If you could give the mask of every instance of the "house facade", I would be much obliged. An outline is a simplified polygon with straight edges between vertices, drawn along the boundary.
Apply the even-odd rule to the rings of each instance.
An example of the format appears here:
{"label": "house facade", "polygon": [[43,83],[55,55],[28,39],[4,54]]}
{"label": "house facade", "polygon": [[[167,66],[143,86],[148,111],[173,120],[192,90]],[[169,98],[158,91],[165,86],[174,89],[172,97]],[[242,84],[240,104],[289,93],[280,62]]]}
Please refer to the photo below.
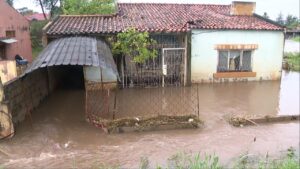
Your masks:
{"label": "house facade", "polygon": [[281,78],[281,69],[284,41],[284,28],[270,20],[263,18],[255,13],[255,3],[234,1],[229,5],[178,4],[123,3],[119,3],[117,13],[113,15],[62,15],[44,28],[45,31],[44,42],[48,43],[55,39],[70,36],[90,36],[105,39],[129,28],[134,28],[141,32],[147,31],[157,42],[158,57],[144,64],[138,66],[141,68],[140,75],[137,73],[136,66],[133,66],[131,61],[125,59],[125,71],[121,73],[122,68],[117,65],[123,84],[131,85],[137,82],[146,81],[155,85],[187,85],[191,83],[200,83],[236,81],[269,80],[276,80]]}
{"label": "house facade", "polygon": [[13,60],[15,59],[15,55],[18,54],[29,61],[33,60],[32,59],[32,52],[30,36],[30,27],[29,23],[26,18],[19,13],[13,8],[7,4],[5,0],[0,0],[0,60]]}
{"label": "house facade", "polygon": [[4,83],[17,77],[17,69],[15,60],[15,56],[18,54],[28,61],[32,61],[32,52],[30,34],[30,28],[29,23],[25,17],[20,14],[13,8],[7,4],[5,0],[0,0],[0,76],[3,83]]}

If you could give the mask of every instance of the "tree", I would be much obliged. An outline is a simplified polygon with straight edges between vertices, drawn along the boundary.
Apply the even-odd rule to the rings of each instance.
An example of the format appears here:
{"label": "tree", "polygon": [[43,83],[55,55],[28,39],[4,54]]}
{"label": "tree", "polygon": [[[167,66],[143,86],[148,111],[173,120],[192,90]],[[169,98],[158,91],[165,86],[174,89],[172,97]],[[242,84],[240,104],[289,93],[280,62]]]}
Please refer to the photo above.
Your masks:
{"label": "tree", "polygon": [[297,27],[298,23],[299,25],[299,20],[296,16],[290,15],[289,15],[286,17],[285,24],[288,28],[293,28]]}
{"label": "tree", "polygon": [[63,3],[63,13],[66,14],[110,14],[115,13],[115,8],[116,10],[115,4],[116,6],[115,0],[64,0]]}
{"label": "tree", "polygon": [[149,49],[152,45],[156,44],[156,41],[150,38],[148,32],[137,32],[135,29],[131,28],[129,29],[128,29],[124,32],[117,34],[116,41],[112,43],[112,50],[113,54],[119,55],[120,54],[127,57],[131,57],[134,63],[144,63],[146,60],[155,58],[157,55],[157,51],[154,49]]}
{"label": "tree", "polygon": [[7,3],[11,6],[13,6],[13,0],[6,0]]}
{"label": "tree", "polygon": [[[112,43],[112,53],[115,55],[123,57],[121,58],[122,62],[121,61],[122,75],[124,72],[124,64],[123,62],[125,57],[130,57],[130,58],[135,64],[136,69],[137,71],[137,75],[140,76],[139,70],[140,66],[148,60],[157,57],[157,51],[153,47],[157,42],[149,37],[149,33],[147,32],[137,32],[135,29],[131,28],[129,29],[128,29],[124,32],[117,34],[116,38],[113,42],[111,38],[110,40]],[[124,86],[124,77],[122,80]]]}
{"label": "tree", "polygon": [[284,25],[284,22],[282,13],[280,12],[277,18],[276,17],[276,22],[281,25]]}
{"label": "tree", "polygon": [[268,12],[264,12],[263,16],[264,18],[269,19],[269,17],[267,13]]}
{"label": "tree", "polygon": [[56,14],[60,12],[60,7],[57,5],[61,5],[61,0],[36,0],[36,1],[39,5],[41,8],[45,18],[46,20],[47,18],[45,11],[46,9],[50,11],[50,17],[54,17],[55,15]]}

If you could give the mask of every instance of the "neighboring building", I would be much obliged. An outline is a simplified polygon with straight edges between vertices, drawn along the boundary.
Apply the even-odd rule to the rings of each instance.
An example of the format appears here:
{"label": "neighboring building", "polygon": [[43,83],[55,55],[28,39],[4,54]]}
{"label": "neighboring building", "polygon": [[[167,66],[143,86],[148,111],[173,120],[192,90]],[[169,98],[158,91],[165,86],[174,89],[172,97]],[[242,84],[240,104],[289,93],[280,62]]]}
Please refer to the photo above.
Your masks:
{"label": "neighboring building", "polygon": [[298,26],[292,29],[287,29],[285,34],[285,38],[287,39],[296,38],[294,37],[299,37],[300,35],[300,23]]}
{"label": "neighboring building", "polygon": [[33,60],[32,59],[32,53],[30,35],[30,28],[29,23],[26,19],[25,17],[20,14],[13,8],[6,3],[5,0],[0,0],[0,51],[0,55],[2,60],[14,60],[15,55],[18,54],[29,61]]}
{"label": "neighboring building", "polygon": [[[26,19],[31,22],[34,21],[42,21],[46,20],[43,13],[32,13],[34,14],[26,15],[25,14]],[[49,16],[47,13],[46,16],[47,20],[49,17]]]}
{"label": "neighboring building", "polygon": [[[124,3],[118,3],[118,13],[110,16],[92,15],[62,15],[45,28],[45,37],[46,43],[59,38],[71,36],[91,36],[104,39],[108,36],[112,36],[129,28],[134,28],[141,32],[146,31],[150,32],[151,36],[158,42],[157,48],[159,52],[158,56],[155,60],[143,65],[139,65],[147,82],[154,82],[154,85],[162,81],[162,84],[183,84],[209,82],[260,80],[275,80],[280,79],[284,41],[284,28],[277,24],[254,13],[255,9],[255,3],[249,2],[239,2],[235,1],[230,5],[177,4]],[[139,80],[137,73],[136,66],[131,66],[132,61],[125,59],[125,71],[120,73],[123,83],[132,84]],[[121,70],[118,62],[117,64],[119,71]]]}
{"label": "neighboring building", "polygon": [[20,14],[13,8],[7,4],[5,0],[0,0],[0,66],[1,72],[0,74],[3,82],[13,79],[16,75],[16,69],[15,62],[15,56],[18,54],[28,61],[32,61],[32,52],[30,36],[30,30],[29,23],[25,17]]}

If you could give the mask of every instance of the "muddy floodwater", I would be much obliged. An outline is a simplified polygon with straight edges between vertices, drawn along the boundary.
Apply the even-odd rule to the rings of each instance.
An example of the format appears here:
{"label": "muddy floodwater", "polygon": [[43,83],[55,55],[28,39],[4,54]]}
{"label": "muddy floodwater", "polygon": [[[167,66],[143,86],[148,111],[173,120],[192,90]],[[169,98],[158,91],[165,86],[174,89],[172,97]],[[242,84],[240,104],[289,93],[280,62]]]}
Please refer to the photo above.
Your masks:
{"label": "muddy floodwater", "polygon": [[158,164],[165,165],[168,158],[179,152],[204,153],[214,153],[220,157],[221,163],[228,164],[242,154],[247,153],[261,155],[270,154],[276,155],[292,146],[299,150],[299,122],[278,123],[238,128],[230,126],[225,119],[226,114],[251,114],[276,115],[299,114],[299,72],[283,72],[281,81],[245,82],[237,83],[215,84],[211,85],[207,84],[199,85],[199,102],[200,118],[206,122],[203,129],[183,130],[176,130],[149,132],[116,134],[109,135],[91,125],[85,121],[84,106],[84,91],[78,90],[60,90],[50,95],[32,115],[32,123],[28,118],[16,127],[16,135],[10,140],[0,140],[0,167],[11,168],[84,168],[95,167],[105,164],[111,166],[120,166],[124,168],[137,168],[141,157],[148,157],[150,165],[154,167]]}

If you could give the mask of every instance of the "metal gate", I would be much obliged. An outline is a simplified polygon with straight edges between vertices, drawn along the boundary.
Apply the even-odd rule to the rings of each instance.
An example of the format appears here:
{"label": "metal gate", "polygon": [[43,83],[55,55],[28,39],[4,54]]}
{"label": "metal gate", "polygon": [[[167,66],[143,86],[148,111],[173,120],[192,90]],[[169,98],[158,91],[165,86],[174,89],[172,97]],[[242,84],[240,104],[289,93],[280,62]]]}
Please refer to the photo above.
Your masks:
{"label": "metal gate", "polygon": [[162,86],[169,86],[171,85],[180,86],[184,84],[186,71],[185,56],[185,48],[163,48],[162,51]]}

